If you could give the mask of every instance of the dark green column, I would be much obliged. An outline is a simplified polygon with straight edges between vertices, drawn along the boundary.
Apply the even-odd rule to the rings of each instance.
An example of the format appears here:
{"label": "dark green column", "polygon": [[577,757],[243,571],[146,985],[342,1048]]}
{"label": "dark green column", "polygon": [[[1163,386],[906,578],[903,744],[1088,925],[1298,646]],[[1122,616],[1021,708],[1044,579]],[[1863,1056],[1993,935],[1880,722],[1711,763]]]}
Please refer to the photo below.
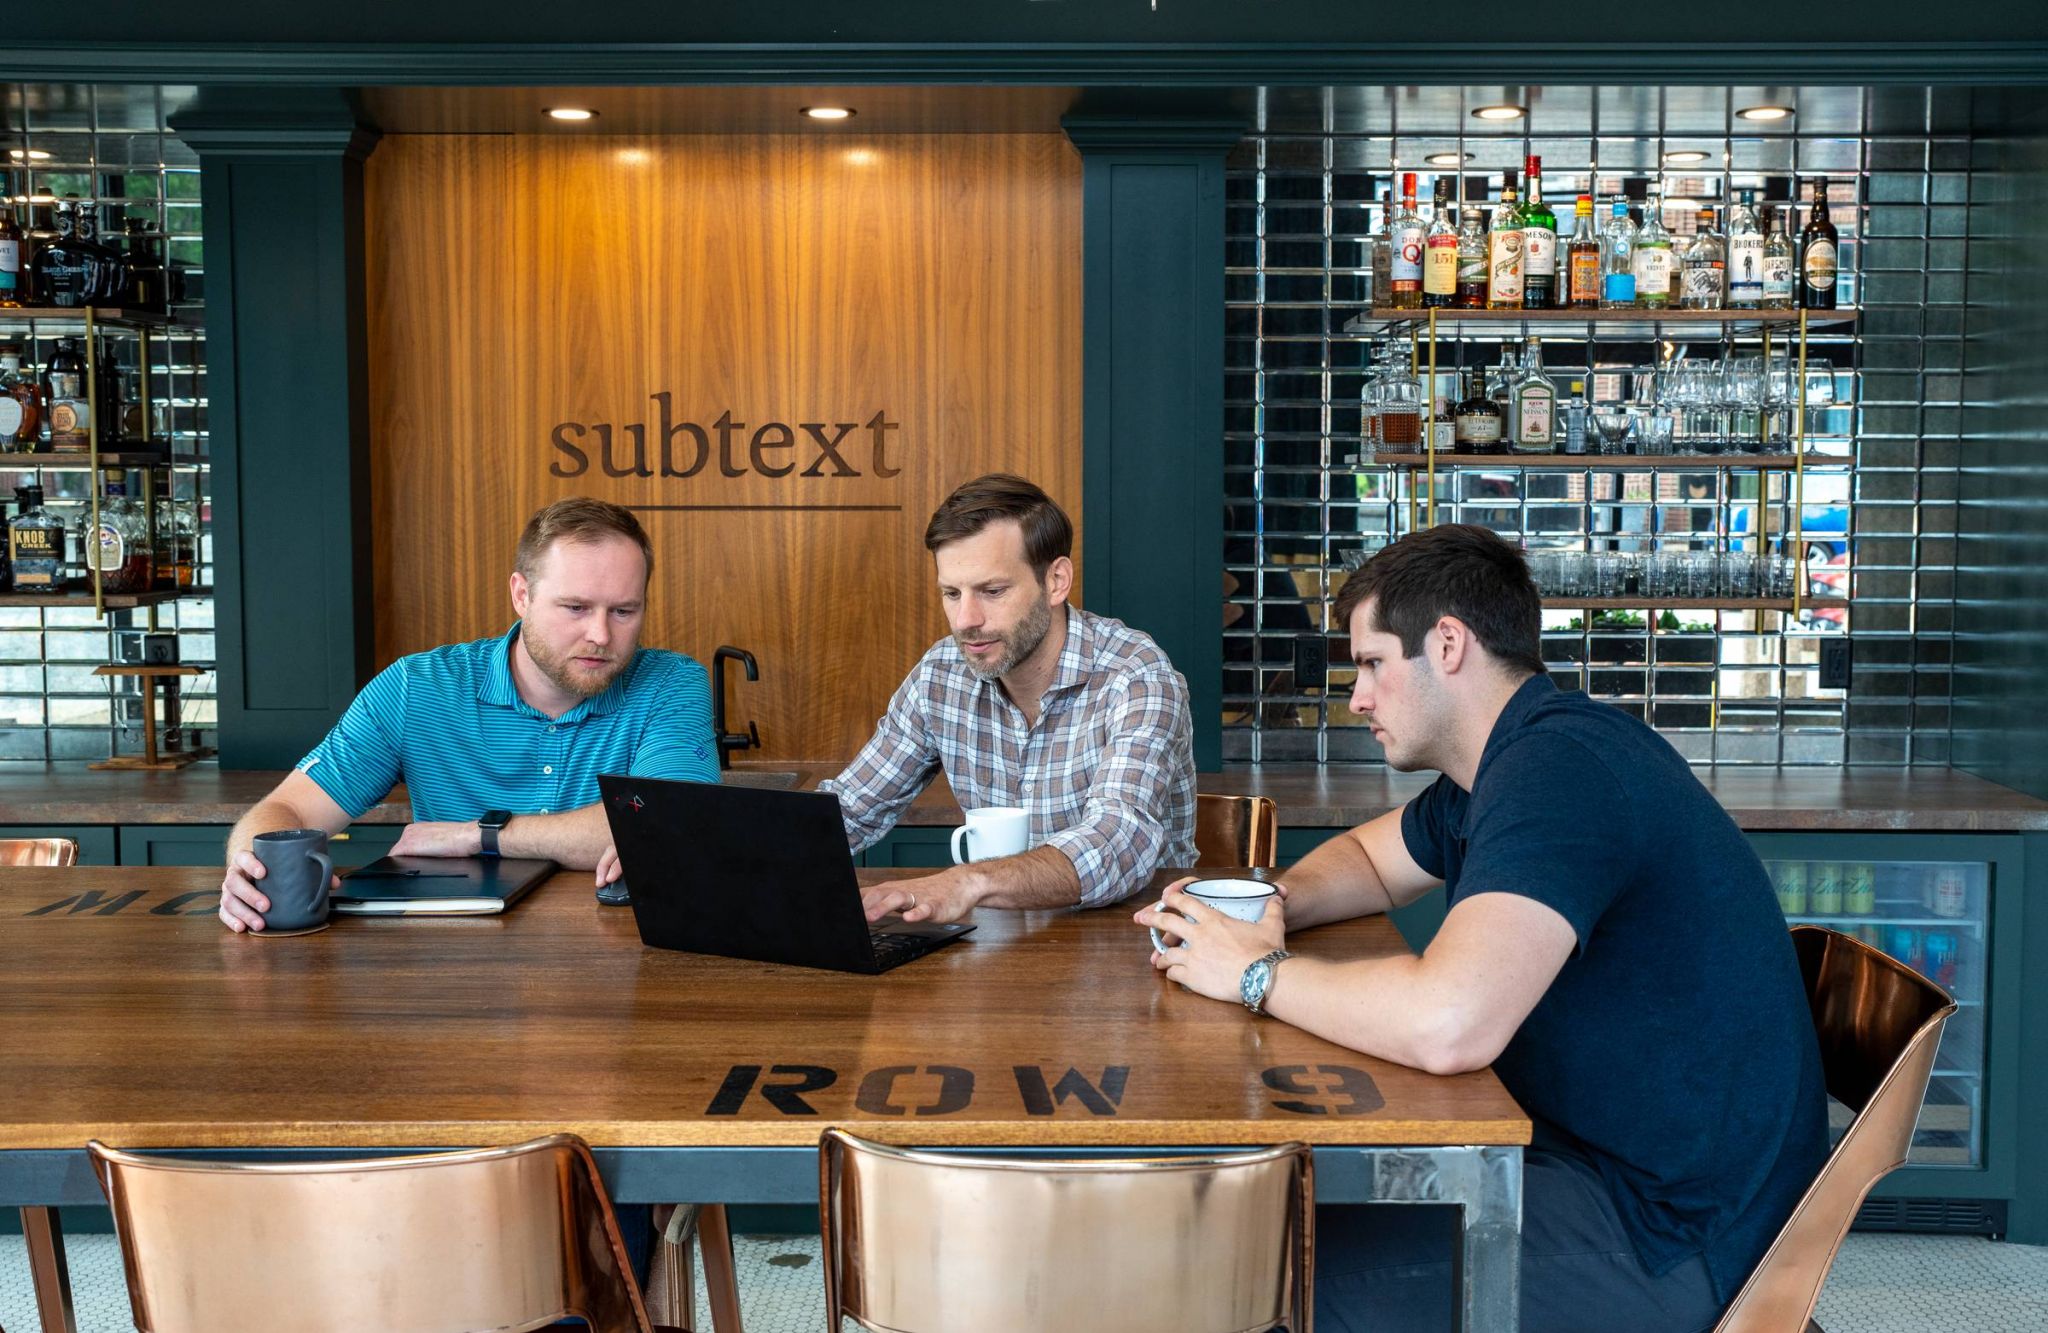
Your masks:
{"label": "dark green column", "polygon": [[1244,127],[1231,123],[1069,117],[1063,125],[1084,161],[1083,438],[1083,575],[1087,606],[1140,628],[1156,639],[1188,681],[1193,705],[1197,766],[1211,772],[1221,763],[1221,578],[1223,547],[1224,164]]}
{"label": "dark green column", "polygon": [[172,128],[201,158],[219,681],[219,746],[223,767],[288,768],[319,740],[367,677],[373,653],[363,260],[362,164],[378,136],[362,127],[339,93],[268,90],[209,90]]}

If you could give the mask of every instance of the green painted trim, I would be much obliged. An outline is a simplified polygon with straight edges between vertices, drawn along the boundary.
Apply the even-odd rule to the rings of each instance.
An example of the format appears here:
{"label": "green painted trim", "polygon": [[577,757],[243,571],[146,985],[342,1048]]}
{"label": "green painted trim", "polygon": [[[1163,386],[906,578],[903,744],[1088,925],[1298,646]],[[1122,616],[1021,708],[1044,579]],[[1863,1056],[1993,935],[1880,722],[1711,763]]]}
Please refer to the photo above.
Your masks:
{"label": "green painted trim", "polygon": [[1483,70],[1491,82],[1641,82],[1627,71],[1654,71],[1654,82],[1886,83],[1964,85],[2048,83],[2048,42],[1689,43],[1432,42],[1104,43],[552,43],[372,44],[253,43],[81,44],[16,41],[0,60],[0,81],[205,82],[224,85],[515,85],[764,84],[817,81],[840,84],[973,83],[1192,86],[1451,83],[1465,80],[1427,75]]}

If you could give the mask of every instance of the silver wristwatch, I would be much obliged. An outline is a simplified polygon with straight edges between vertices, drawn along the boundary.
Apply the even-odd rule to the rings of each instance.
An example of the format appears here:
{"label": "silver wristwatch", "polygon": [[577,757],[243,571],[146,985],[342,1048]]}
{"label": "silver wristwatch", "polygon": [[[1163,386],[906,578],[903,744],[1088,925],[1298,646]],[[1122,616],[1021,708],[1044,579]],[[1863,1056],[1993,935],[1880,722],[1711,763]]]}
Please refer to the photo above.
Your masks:
{"label": "silver wristwatch", "polygon": [[1276,949],[1247,966],[1241,978],[1240,986],[1242,1002],[1246,1008],[1255,1014],[1260,1014],[1279,963],[1293,955],[1285,949]]}

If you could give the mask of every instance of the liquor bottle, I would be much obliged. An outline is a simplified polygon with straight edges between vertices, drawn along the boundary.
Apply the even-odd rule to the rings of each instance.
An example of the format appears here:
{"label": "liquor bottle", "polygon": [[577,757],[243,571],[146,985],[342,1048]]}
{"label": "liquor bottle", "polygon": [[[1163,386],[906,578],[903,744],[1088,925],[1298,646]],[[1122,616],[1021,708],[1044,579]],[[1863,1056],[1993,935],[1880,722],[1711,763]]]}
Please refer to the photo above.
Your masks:
{"label": "liquor bottle", "polygon": [[1688,309],[1714,310],[1723,308],[1726,277],[1725,251],[1721,239],[1715,232],[1713,209],[1703,208],[1696,212],[1696,230],[1683,255],[1682,291],[1681,306]]}
{"label": "liquor bottle", "polygon": [[1434,214],[1425,234],[1424,245],[1423,306],[1443,309],[1452,305],[1456,296],[1459,241],[1456,211],[1451,198],[1452,184],[1451,177],[1440,175],[1436,178]]}
{"label": "liquor bottle", "polygon": [[1602,276],[1601,303],[1604,308],[1632,308],[1635,304],[1634,253],[1638,237],[1636,228],[1630,217],[1625,199],[1617,197],[1612,204],[1612,215],[1603,233],[1601,254]]}
{"label": "liquor bottle", "polygon": [[1601,243],[1595,231],[1591,195],[1581,194],[1576,200],[1574,233],[1566,247],[1567,304],[1574,309],[1598,309],[1601,299],[1602,274]]}
{"label": "liquor bottle", "polygon": [[85,452],[91,447],[92,413],[86,390],[86,367],[75,338],[59,338],[48,365],[44,383],[44,396],[48,417],[48,443],[51,450]]}
{"label": "liquor bottle", "polygon": [[1554,436],[1556,388],[1542,369],[1540,339],[1532,337],[1527,340],[1523,372],[1511,388],[1513,435],[1510,447],[1512,452],[1527,454],[1555,453],[1556,445]]}
{"label": "liquor bottle", "polygon": [[90,268],[87,284],[90,303],[118,303],[124,295],[126,286],[126,267],[115,249],[101,240],[98,234],[98,206],[90,200],[77,202],[74,212],[74,243],[87,254]]}
{"label": "liquor bottle", "polygon": [[128,308],[161,313],[167,309],[168,293],[161,238],[150,232],[145,219],[130,217],[123,222],[123,262],[126,273],[126,285],[119,302]]}
{"label": "liquor bottle", "polygon": [[1788,309],[1794,306],[1796,291],[1795,275],[1797,244],[1792,232],[1793,207],[1788,204],[1776,210],[1769,233],[1766,238],[1763,256],[1762,307],[1770,309]]}
{"label": "liquor bottle", "polygon": [[36,251],[29,264],[32,298],[39,304],[66,307],[77,307],[91,303],[92,283],[97,271],[97,255],[77,243],[75,232],[77,200],[67,198],[56,205],[56,236]]}
{"label": "liquor bottle", "polygon": [[1455,434],[1454,401],[1461,386],[1459,378],[1455,376],[1447,386],[1444,382],[1440,375],[1432,394],[1431,425],[1431,447],[1440,455],[1455,452]]}
{"label": "liquor bottle", "polygon": [[1661,204],[1654,195],[1645,204],[1643,226],[1637,235],[1632,257],[1636,294],[1635,303],[1638,308],[1663,309],[1669,307],[1674,261],[1671,236],[1661,222]]}
{"label": "liquor bottle", "polygon": [[1561,453],[1569,455],[1583,455],[1588,453],[1589,435],[1589,406],[1585,394],[1585,383],[1581,378],[1570,381],[1571,397],[1563,404],[1560,414],[1560,428],[1558,432]]}
{"label": "liquor bottle", "polygon": [[1389,226],[1391,250],[1390,261],[1390,305],[1399,309],[1417,309],[1423,305],[1423,254],[1426,232],[1425,225],[1416,208],[1416,173],[1403,173],[1401,207]]}
{"label": "liquor bottle", "polygon": [[0,344],[0,450],[13,451],[33,449],[39,439],[43,415],[41,390],[32,371],[23,369],[22,349],[17,343]]}
{"label": "liquor bottle", "polygon": [[1518,309],[1522,307],[1524,294],[1522,211],[1518,203],[1513,171],[1505,172],[1505,181],[1488,236],[1489,280],[1487,306],[1496,309]]}
{"label": "liquor bottle", "polygon": [[1463,208],[1458,238],[1457,259],[1457,283],[1454,301],[1458,308],[1474,309],[1485,308],[1487,292],[1488,246],[1480,209],[1470,206]]}
{"label": "liquor bottle", "polygon": [[1483,371],[1468,372],[1465,394],[1454,410],[1455,452],[1462,454],[1498,453],[1502,439],[1504,419],[1500,409],[1487,393]]}
{"label": "liquor bottle", "polygon": [[1812,208],[1807,225],[1801,235],[1799,250],[1799,306],[1810,309],[1833,309],[1837,307],[1838,234],[1829,217],[1827,201],[1827,182],[1817,179],[1812,186]]}
{"label": "liquor bottle", "polygon": [[1389,192],[1383,191],[1380,197],[1379,227],[1367,237],[1371,275],[1370,301],[1373,306],[1387,306],[1391,301],[1391,225],[1393,214]]}
{"label": "liquor bottle", "polygon": [[65,530],[62,521],[44,507],[44,491],[38,484],[18,487],[15,492],[21,511],[9,525],[8,533],[10,562],[16,591],[57,594],[65,591]]}
{"label": "liquor bottle", "polygon": [[1527,194],[1522,208],[1524,304],[1526,308],[1549,309],[1562,304],[1558,294],[1556,214],[1541,198],[1541,157],[1530,154],[1526,160]]}
{"label": "liquor bottle", "polygon": [[1512,347],[1503,345],[1500,364],[1493,370],[1488,395],[1500,412],[1502,424],[1502,443],[1512,440],[1515,424],[1513,413],[1513,387],[1520,377],[1520,362]]}
{"label": "liquor bottle", "polygon": [[13,587],[12,567],[9,551],[9,539],[7,535],[11,520],[7,512],[5,499],[0,499],[0,591],[11,591]]}
{"label": "liquor bottle", "polygon": [[106,481],[96,524],[84,545],[84,562],[89,574],[97,573],[102,590],[111,593],[131,593],[148,591],[154,582],[154,553],[147,520],[139,506],[127,498],[125,484],[119,479]]}
{"label": "liquor bottle", "polygon": [[18,308],[24,304],[27,293],[26,273],[28,240],[16,218],[13,205],[0,199],[0,308]]}
{"label": "liquor bottle", "polygon": [[1763,306],[1765,239],[1754,208],[1754,191],[1742,190],[1729,217],[1726,248],[1727,306],[1737,309],[1754,309]]}

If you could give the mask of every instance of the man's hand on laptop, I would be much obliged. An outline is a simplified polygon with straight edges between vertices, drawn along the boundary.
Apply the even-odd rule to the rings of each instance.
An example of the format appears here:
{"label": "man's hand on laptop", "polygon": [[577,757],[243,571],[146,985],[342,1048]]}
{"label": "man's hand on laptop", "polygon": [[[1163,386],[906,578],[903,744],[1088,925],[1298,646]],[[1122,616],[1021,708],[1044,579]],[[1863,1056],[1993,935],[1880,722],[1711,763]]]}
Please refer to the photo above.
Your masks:
{"label": "man's hand on laptop", "polygon": [[929,876],[868,887],[862,890],[863,907],[868,921],[873,922],[893,912],[900,912],[904,921],[947,923],[963,920],[973,909],[980,897],[980,875],[969,866],[957,866]]}
{"label": "man's hand on laptop", "polygon": [[390,853],[395,856],[456,857],[472,857],[482,855],[481,828],[474,822],[414,822],[406,826]]}

